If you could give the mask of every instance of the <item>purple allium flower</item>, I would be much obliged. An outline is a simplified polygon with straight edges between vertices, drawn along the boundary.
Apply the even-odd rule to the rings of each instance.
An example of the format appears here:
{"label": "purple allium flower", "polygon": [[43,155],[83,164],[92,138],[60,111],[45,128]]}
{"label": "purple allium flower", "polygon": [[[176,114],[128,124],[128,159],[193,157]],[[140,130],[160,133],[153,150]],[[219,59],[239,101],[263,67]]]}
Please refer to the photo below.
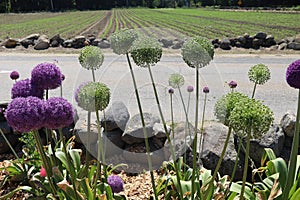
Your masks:
{"label": "purple allium flower", "polygon": [[31,73],[31,77],[32,83],[45,90],[52,89],[54,89],[60,86],[62,81],[62,77],[60,69],[54,64],[52,63],[42,63],[40,64],[39,64],[33,69]]}
{"label": "purple allium flower", "polygon": [[40,129],[44,126],[45,118],[45,113],[46,109],[44,101],[36,97],[34,97],[30,96],[25,98],[23,97],[19,97],[12,100],[9,104],[6,110],[5,115],[5,116],[10,127],[11,127],[15,130],[21,132],[28,132],[34,130]]}
{"label": "purple allium flower", "polygon": [[232,82],[231,80],[228,84],[230,88],[236,88],[237,86],[237,82],[236,82],[232,80]]}
{"label": "purple allium flower", "polygon": [[79,103],[78,95],[80,91],[83,86],[89,83],[90,82],[84,82],[80,84],[75,91],[74,97],[76,102]]}
{"label": "purple allium flower", "polygon": [[13,80],[17,80],[19,77],[19,73],[16,71],[12,71],[10,74],[10,78]]}
{"label": "purple allium flower", "polygon": [[188,93],[189,92],[193,92],[194,88],[193,86],[189,85],[187,88]]}
{"label": "purple allium flower", "polygon": [[168,90],[169,94],[173,94],[174,93],[174,89],[172,88],[171,88]]}
{"label": "purple allium flower", "polygon": [[57,129],[65,127],[71,124],[74,120],[74,111],[72,106],[66,99],[59,97],[52,97],[54,98],[49,98],[46,102],[46,116],[45,127],[51,129]]}
{"label": "purple allium flower", "polygon": [[288,84],[292,87],[299,89],[300,89],[300,59],[298,60],[297,60],[290,64],[287,69],[286,74],[286,80]]}
{"label": "purple allium flower", "polygon": [[38,87],[33,84],[32,83],[30,79],[24,79],[26,80],[21,80],[16,82],[13,86],[11,90],[12,99],[19,97],[24,97],[33,96],[37,97],[41,99],[43,99],[44,94],[44,90]]}
{"label": "purple allium flower", "polygon": [[124,187],[122,186],[124,185],[123,181],[119,176],[115,175],[110,175],[107,180],[107,182],[110,186],[113,192],[114,193],[118,193],[122,191],[123,191]]}
{"label": "purple allium flower", "polygon": [[209,89],[206,85],[203,89],[204,94],[205,93],[209,93]]}
{"label": "purple allium flower", "polygon": [[61,80],[64,81],[65,79],[65,75],[63,74],[61,74]]}

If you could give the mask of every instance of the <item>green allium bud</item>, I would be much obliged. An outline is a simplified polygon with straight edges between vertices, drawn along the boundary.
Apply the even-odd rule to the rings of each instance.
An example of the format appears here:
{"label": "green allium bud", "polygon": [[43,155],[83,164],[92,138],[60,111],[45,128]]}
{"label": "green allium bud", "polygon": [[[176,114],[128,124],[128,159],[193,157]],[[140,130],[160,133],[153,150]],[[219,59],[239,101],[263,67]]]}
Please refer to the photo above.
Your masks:
{"label": "green allium bud", "polygon": [[180,75],[182,74],[176,73],[174,73],[170,75],[169,80],[169,86],[173,87],[174,88],[179,88],[183,86],[184,84],[184,76]]}
{"label": "green allium bud", "polygon": [[236,104],[244,99],[248,99],[249,98],[245,95],[241,93],[237,92],[232,92],[225,95],[224,95],[219,99],[217,101],[214,108],[214,113],[217,119],[221,121],[224,125],[228,126],[229,124],[229,118],[233,109],[234,109]]}
{"label": "green allium bud", "polygon": [[250,81],[261,85],[267,82],[270,78],[270,71],[266,65],[262,64],[258,64],[251,67],[248,73],[248,78],[249,76]]}
{"label": "green allium bud", "polygon": [[230,122],[230,125],[236,133],[242,136],[245,136],[245,134],[252,134],[252,138],[259,138],[269,130],[270,126],[274,119],[273,114],[273,113],[270,108],[264,105],[259,101],[254,99],[247,98],[242,100],[238,102],[237,103],[235,107],[232,111],[229,118]]}
{"label": "green allium bud", "polygon": [[100,48],[95,46],[87,46],[82,49],[79,57],[79,61],[82,67],[88,69],[88,70],[92,69],[95,70],[99,69],[103,62],[104,58],[104,56]]}
{"label": "green allium bud", "polygon": [[111,47],[113,50],[113,52],[119,55],[128,53],[135,39],[137,39],[138,35],[135,30],[129,29],[122,29],[112,34],[110,38],[111,43]]}
{"label": "green allium bud", "polygon": [[162,55],[162,48],[160,44],[155,38],[145,37],[141,37],[137,39],[136,39],[133,43],[131,51],[131,55],[136,65],[143,67],[152,66],[159,62]]}
{"label": "green allium bud", "polygon": [[78,102],[78,106],[84,109],[84,110],[91,111],[91,112],[99,110],[101,111],[105,109],[108,105],[110,100],[110,90],[105,84],[98,82],[91,82],[82,86],[79,90],[77,96]]}
{"label": "green allium bud", "polygon": [[183,45],[181,53],[184,61],[185,61],[187,65],[194,68],[196,67],[200,68],[204,67],[209,64],[209,62],[213,59],[214,53],[214,48],[210,41],[208,39],[198,36],[193,38],[192,38],[185,42]]}

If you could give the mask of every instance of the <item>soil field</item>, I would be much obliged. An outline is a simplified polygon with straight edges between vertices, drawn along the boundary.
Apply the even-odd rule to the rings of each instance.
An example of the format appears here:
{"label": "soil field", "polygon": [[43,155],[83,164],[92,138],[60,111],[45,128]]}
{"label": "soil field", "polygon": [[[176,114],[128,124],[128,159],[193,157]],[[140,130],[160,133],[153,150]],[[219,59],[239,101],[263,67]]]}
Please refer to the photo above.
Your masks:
{"label": "soil field", "polygon": [[281,39],[294,36],[300,33],[300,14],[296,12],[292,13],[253,11],[246,12],[242,11],[195,9],[115,9],[107,11],[85,11],[49,13],[4,14],[0,14],[0,41],[8,37],[15,38],[21,38],[34,33],[45,34],[51,37],[58,33],[66,39],[79,35],[88,35],[93,34],[100,38],[108,38],[115,31],[124,28],[135,28],[140,32],[160,38],[165,37],[183,38],[187,36],[201,35],[211,39],[217,38],[234,37],[246,33],[253,35],[259,31],[275,36],[275,39]]}

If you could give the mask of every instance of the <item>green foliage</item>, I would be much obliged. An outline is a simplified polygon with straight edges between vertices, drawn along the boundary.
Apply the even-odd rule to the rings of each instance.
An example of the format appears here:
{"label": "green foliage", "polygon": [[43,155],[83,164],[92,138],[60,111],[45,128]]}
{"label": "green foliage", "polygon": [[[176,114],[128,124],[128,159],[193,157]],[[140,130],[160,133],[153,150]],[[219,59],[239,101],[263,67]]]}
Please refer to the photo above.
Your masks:
{"label": "green foliage", "polygon": [[145,37],[142,36],[135,40],[133,43],[131,51],[131,55],[136,65],[143,67],[153,66],[154,65],[160,61],[162,54],[162,48],[158,41],[155,38]]}
{"label": "green foliage", "polygon": [[251,82],[253,82],[262,85],[268,81],[271,77],[270,75],[270,71],[266,65],[262,64],[258,64],[253,66],[252,66],[248,72],[248,76]]}
{"label": "green foliage", "polygon": [[170,75],[169,79],[168,83],[169,81],[169,86],[173,87],[174,88],[181,88],[184,84],[185,80],[184,82],[184,76],[178,73],[174,73]]}
{"label": "green foliage", "polygon": [[98,82],[91,82],[81,87],[78,93],[78,105],[85,110],[93,112],[94,111],[103,110],[108,106],[110,99],[110,90],[105,84]]}
{"label": "green foliage", "polygon": [[90,70],[92,69],[95,70],[100,68],[103,62],[104,58],[104,56],[100,48],[99,47],[91,46],[85,46],[81,51],[78,59],[83,68]]}
{"label": "green foliage", "polygon": [[113,50],[113,52],[119,55],[128,53],[134,41],[138,36],[136,31],[131,29],[123,29],[121,30],[116,32],[111,35],[110,39],[111,43],[111,47]]}
{"label": "green foliage", "polygon": [[198,36],[197,36],[185,42],[182,48],[181,52],[183,59],[189,66],[194,68],[195,67],[199,68],[204,67],[209,64],[212,59],[213,59],[214,53],[214,49],[211,43],[208,39]]}
{"label": "green foliage", "polygon": [[233,109],[235,108],[236,104],[244,99],[248,98],[247,96],[241,93],[237,92],[232,92],[225,95],[224,95],[219,99],[217,101],[214,107],[214,113],[217,119],[227,126],[229,126],[230,123],[229,118]]}
{"label": "green foliage", "polygon": [[254,138],[258,138],[269,130],[270,126],[274,119],[273,113],[270,108],[264,105],[259,101],[254,99],[244,98],[235,103],[234,109],[230,112],[229,122],[235,133],[244,135],[245,134],[252,134],[253,139]]}

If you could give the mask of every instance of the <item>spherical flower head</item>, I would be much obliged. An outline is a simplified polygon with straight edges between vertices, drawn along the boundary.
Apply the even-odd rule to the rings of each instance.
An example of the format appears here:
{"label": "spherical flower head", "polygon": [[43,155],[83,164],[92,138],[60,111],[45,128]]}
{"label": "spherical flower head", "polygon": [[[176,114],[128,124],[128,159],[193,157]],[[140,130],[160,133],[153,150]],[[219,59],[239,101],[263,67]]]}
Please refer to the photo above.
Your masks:
{"label": "spherical flower head", "polygon": [[174,88],[180,88],[184,85],[185,79],[184,81],[184,76],[178,73],[174,73],[170,75],[169,80],[169,86],[170,86]]}
{"label": "spherical flower head", "polygon": [[243,137],[246,134],[251,134],[252,138],[259,138],[269,130],[270,126],[274,119],[273,114],[273,113],[270,108],[264,105],[259,101],[254,99],[246,98],[236,103],[236,104],[229,117],[230,125],[232,127],[236,134],[238,134]]}
{"label": "spherical flower head", "polygon": [[228,84],[230,88],[236,88],[237,86],[237,82],[236,82],[232,80],[232,82],[231,80]]}
{"label": "spherical flower head", "polygon": [[19,77],[19,73],[16,71],[12,71],[10,74],[10,78],[13,80],[17,80]]}
{"label": "spherical flower head", "polygon": [[183,59],[186,63],[189,66],[195,68],[195,67],[200,68],[204,67],[209,64],[212,59],[213,59],[214,53],[214,48],[210,41],[208,39],[198,36],[197,36],[186,41],[183,45],[181,52]]}
{"label": "spherical flower head", "polygon": [[16,83],[15,82],[11,90],[11,93],[12,99],[19,97],[24,97],[33,96],[37,97],[41,99],[43,99],[44,94],[44,90],[39,87],[35,86],[37,85],[32,84],[32,82],[30,79],[27,79],[18,81]]}
{"label": "spherical flower head", "polygon": [[55,64],[51,63],[43,63],[39,64],[32,70],[31,75],[31,83],[45,90],[54,89],[58,88],[61,84],[62,80],[61,77],[62,75],[60,70]]}
{"label": "spherical flower head", "polygon": [[110,100],[110,90],[105,84],[98,82],[91,82],[84,84],[79,90],[77,96],[78,101],[77,102],[79,107],[83,108],[84,110],[91,111],[91,112],[99,110],[101,111],[105,109],[108,105]]}
{"label": "spherical flower head", "polygon": [[219,99],[217,101],[214,107],[214,113],[217,119],[227,126],[229,125],[229,118],[231,113],[235,106],[237,102],[241,101],[243,99],[248,98],[247,96],[241,93],[237,92],[232,92],[225,95],[224,95]]}
{"label": "spherical flower head", "polygon": [[104,58],[104,56],[100,48],[95,46],[85,46],[81,51],[78,59],[82,67],[88,70],[96,70],[100,68],[103,62]]}
{"label": "spherical flower head", "polygon": [[119,55],[128,53],[135,39],[137,39],[138,35],[137,32],[131,29],[122,29],[112,34],[110,38],[111,46],[111,47],[113,50],[113,52]]}
{"label": "spherical flower head", "polygon": [[42,177],[46,177],[47,175],[46,170],[42,165],[40,171],[40,176]]}
{"label": "spherical flower head", "polygon": [[248,72],[248,76],[251,82],[253,82],[262,85],[267,82],[270,78],[270,71],[266,65],[262,64],[259,64],[252,66]]}
{"label": "spherical flower head", "polygon": [[123,181],[119,176],[115,175],[111,175],[107,178],[107,182],[108,184],[111,188],[113,192],[114,193],[118,193],[124,190],[124,185]]}
{"label": "spherical flower head", "polygon": [[194,91],[194,87],[190,85],[188,86],[187,87],[187,91],[190,93]]}
{"label": "spherical flower head", "polygon": [[131,50],[131,55],[136,65],[140,66],[141,67],[146,67],[155,65],[156,63],[160,61],[162,54],[162,48],[160,44],[155,38],[145,37],[140,37],[134,41]]}
{"label": "spherical flower head", "polygon": [[203,89],[204,94],[205,93],[209,93],[209,89],[206,85]]}
{"label": "spherical flower head", "polygon": [[57,129],[62,128],[68,126],[73,123],[74,119],[74,111],[72,106],[66,99],[59,97],[51,97],[53,98],[49,98],[46,102],[46,118],[45,127],[51,129]]}
{"label": "spherical flower head", "polygon": [[300,89],[300,59],[298,60],[297,60],[290,64],[287,69],[286,74],[286,80],[288,84],[292,87],[297,88],[295,89]]}
{"label": "spherical flower head", "polygon": [[25,98],[23,97],[19,97],[12,100],[9,104],[6,110],[5,115],[5,116],[10,127],[12,127],[15,131],[22,132],[28,132],[33,130],[37,130],[43,127],[45,122],[45,117],[46,107],[44,101],[36,97],[34,97],[30,96]]}
{"label": "spherical flower head", "polygon": [[172,88],[171,87],[168,91],[169,94],[174,94],[174,89]]}

